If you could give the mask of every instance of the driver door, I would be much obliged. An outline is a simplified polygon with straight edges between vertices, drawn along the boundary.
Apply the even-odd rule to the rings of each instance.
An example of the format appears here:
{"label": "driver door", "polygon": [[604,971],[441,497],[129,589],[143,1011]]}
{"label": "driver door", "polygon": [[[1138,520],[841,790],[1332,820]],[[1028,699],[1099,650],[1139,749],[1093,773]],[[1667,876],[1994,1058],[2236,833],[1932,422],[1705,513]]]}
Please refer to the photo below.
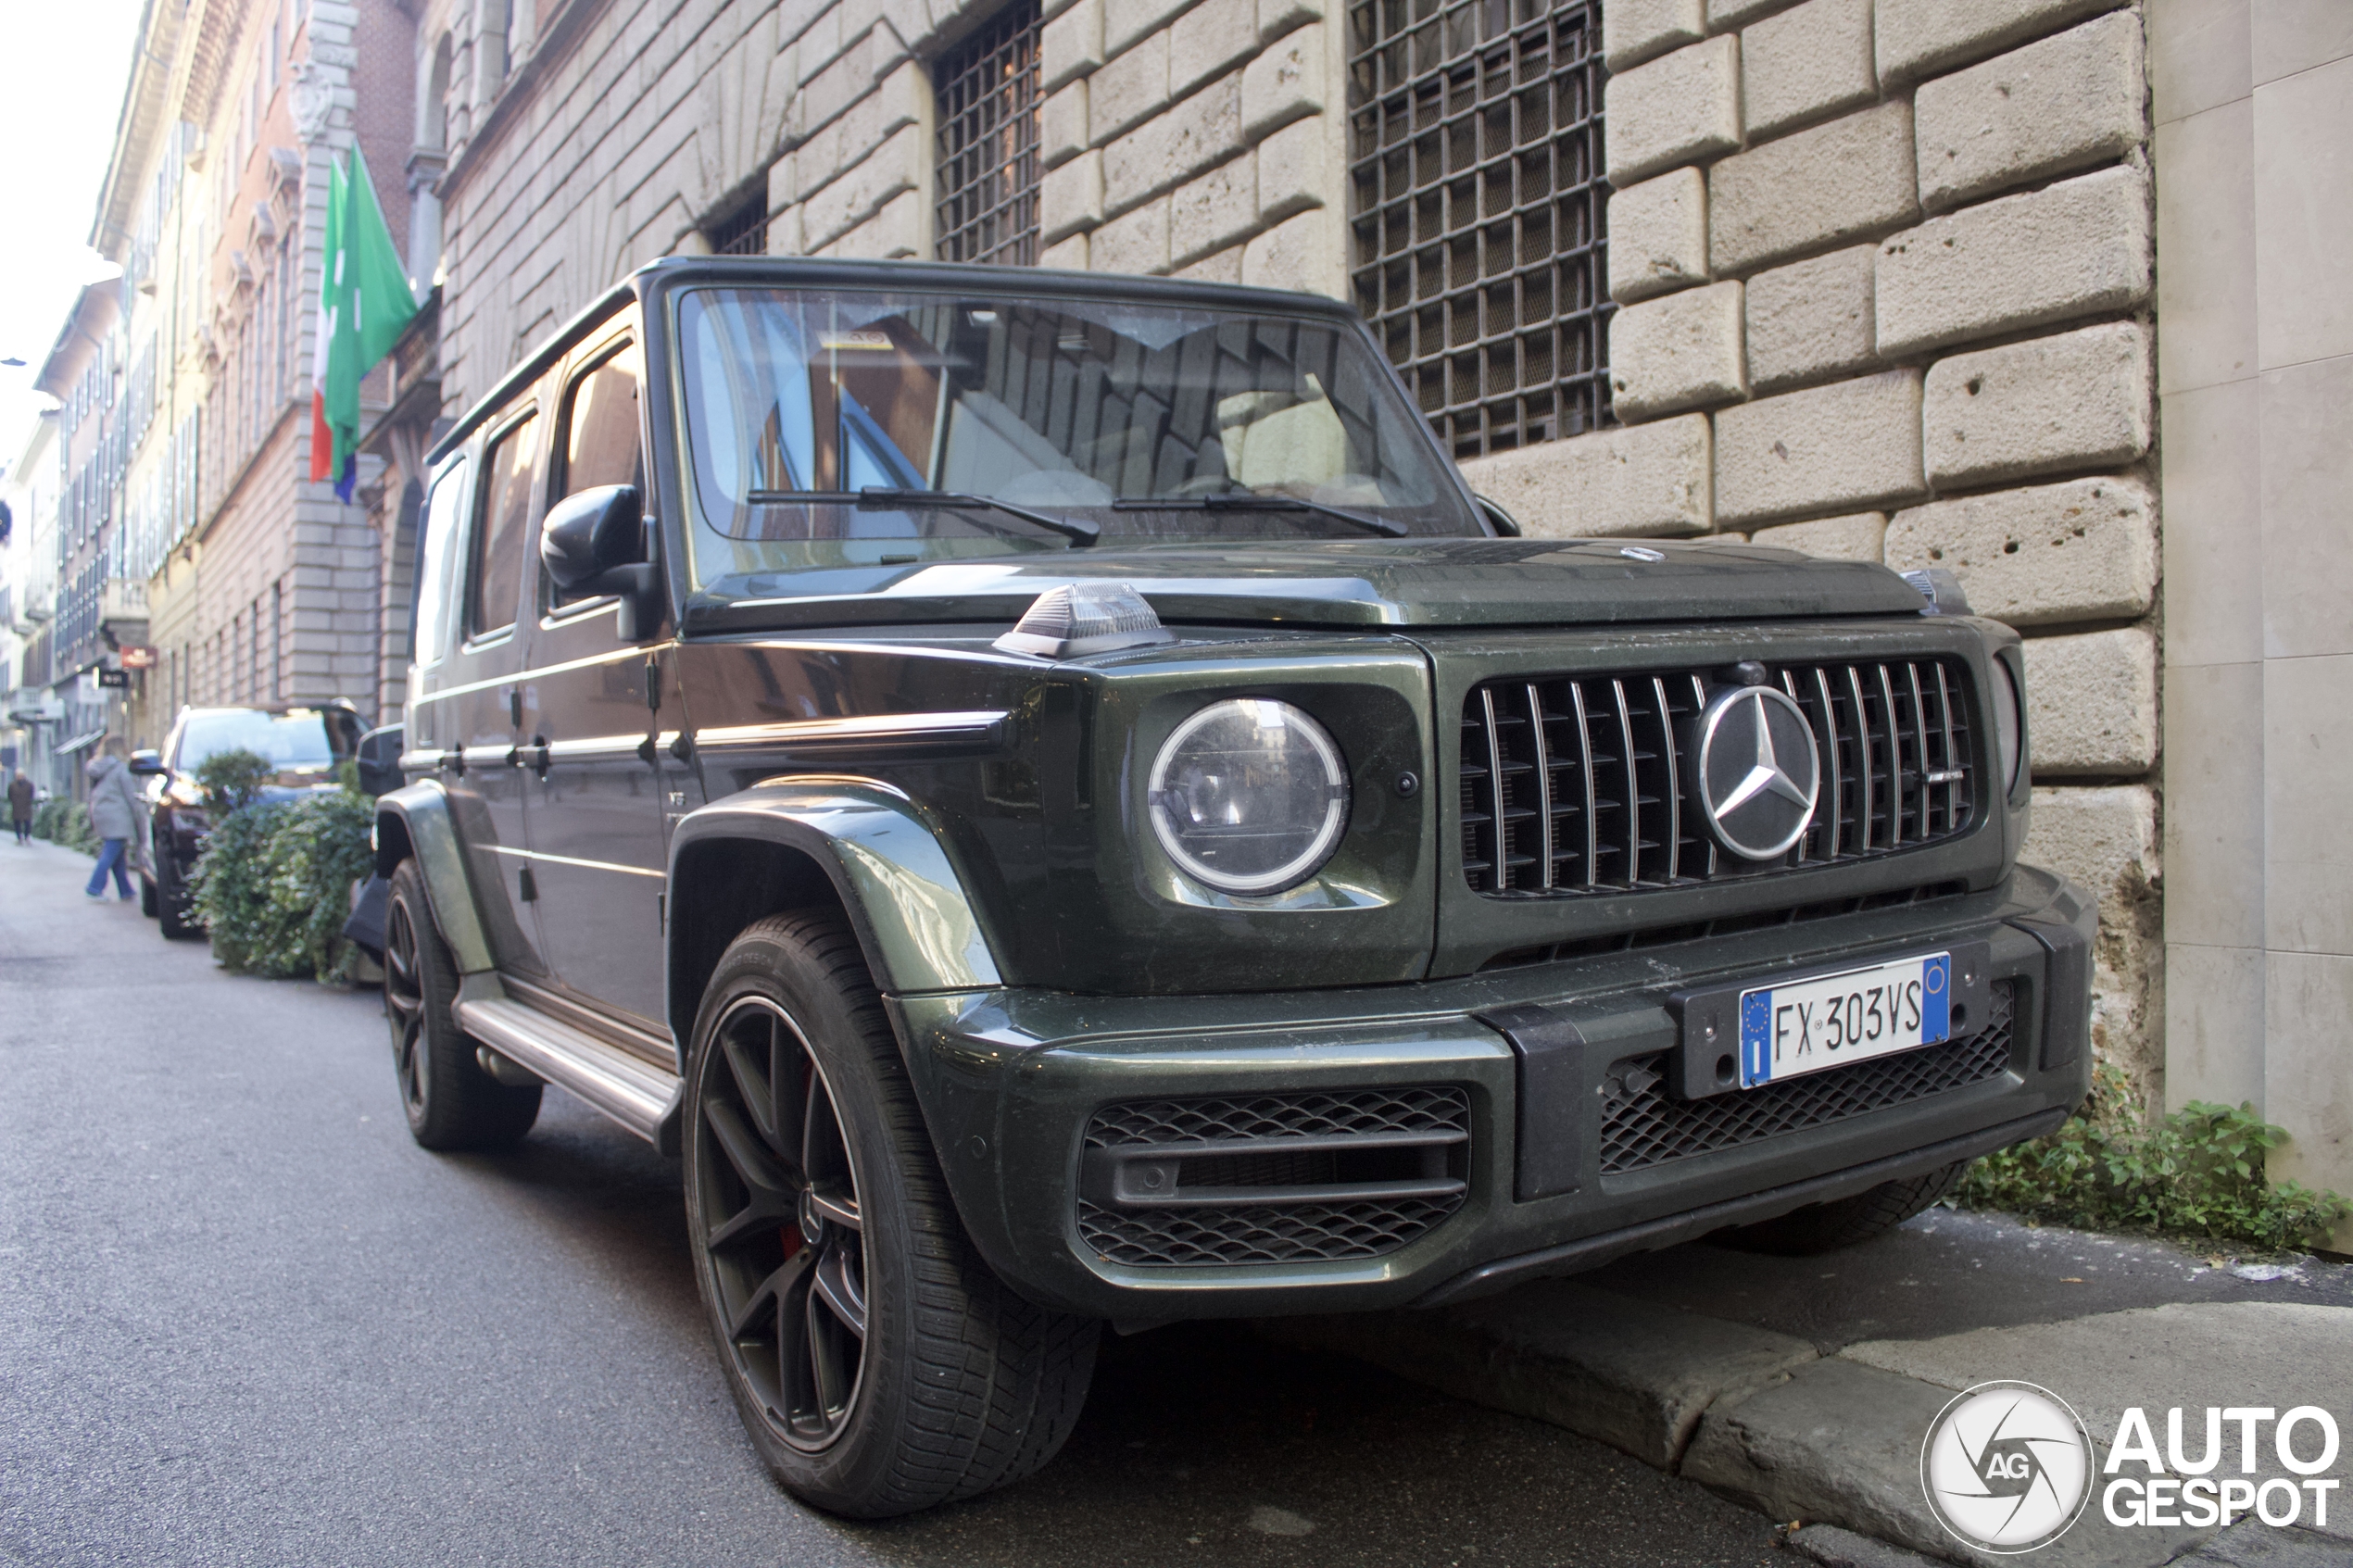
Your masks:
{"label": "driver door", "polygon": [[[565,997],[664,1036],[662,905],[666,878],[663,792],[682,766],[657,746],[648,678],[664,641],[657,634],[629,645],[617,635],[618,601],[609,596],[561,603],[535,550],[533,571],[539,578],[531,666],[522,682],[524,791],[539,933],[546,960]],[[549,485],[542,516],[571,494],[610,484],[646,485],[641,414],[642,360],[633,323],[627,320],[573,356],[560,392],[549,453]]]}

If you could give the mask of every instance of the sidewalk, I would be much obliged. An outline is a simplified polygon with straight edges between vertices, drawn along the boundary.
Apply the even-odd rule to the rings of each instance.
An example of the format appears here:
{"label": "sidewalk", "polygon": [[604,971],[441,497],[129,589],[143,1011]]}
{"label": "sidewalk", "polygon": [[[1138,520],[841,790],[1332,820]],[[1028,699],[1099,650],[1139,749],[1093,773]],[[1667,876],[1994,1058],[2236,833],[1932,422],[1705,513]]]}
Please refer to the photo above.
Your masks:
{"label": "sidewalk", "polygon": [[[2056,1544],[2023,1558],[1973,1553],[1939,1525],[1921,1493],[1921,1448],[1931,1422],[1957,1391],[1994,1378],[2035,1383],[2067,1400],[2103,1446],[2129,1406],[2145,1411],[2161,1449],[2171,1407],[2184,1409],[2192,1453],[2202,1448],[2205,1408],[2321,1406],[2349,1439],[2325,1475],[2353,1481],[2353,1268],[2315,1260],[2234,1268],[2155,1243],[2027,1226],[2002,1218],[1937,1210],[1868,1245],[1818,1258],[1772,1258],[1696,1244],[1439,1311],[1265,1322],[1261,1332],[1286,1343],[1354,1356],[1455,1396],[1567,1427],[1799,1527],[1789,1542],[1802,1558],[1869,1568],[1935,1559],[1989,1564],[2353,1564],[2353,1487],[2330,1494],[2326,1528],[2313,1531],[2309,1499],[2296,1527],[2274,1528],[2249,1518],[2226,1530],[2113,1525],[2103,1516],[2098,1487],[2080,1522]],[[2286,1475],[2271,1460],[2265,1434],[2263,1475]]]}

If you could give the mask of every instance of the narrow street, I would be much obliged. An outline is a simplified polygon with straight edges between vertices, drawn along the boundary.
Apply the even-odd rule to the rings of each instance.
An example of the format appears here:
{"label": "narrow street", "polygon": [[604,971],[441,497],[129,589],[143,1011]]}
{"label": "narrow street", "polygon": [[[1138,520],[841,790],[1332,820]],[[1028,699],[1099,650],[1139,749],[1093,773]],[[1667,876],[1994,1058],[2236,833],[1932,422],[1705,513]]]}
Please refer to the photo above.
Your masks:
{"label": "narrow street", "polygon": [[1180,1328],[1109,1341],[1085,1419],[1063,1457],[1038,1479],[997,1496],[883,1526],[848,1524],[800,1509],[758,1469],[717,1374],[687,1267],[676,1167],[557,1090],[532,1136],[510,1157],[434,1157],[410,1143],[396,1098],[375,995],[226,976],[200,944],[166,944],[134,906],[83,898],[88,859],[51,846],[0,850],[0,1562],[29,1564],[363,1563],[1416,1564],[1722,1564],[1776,1562],[1767,1521],[1604,1447],[1542,1424],[1459,1403],[1361,1365],[1269,1347],[1239,1327]]}

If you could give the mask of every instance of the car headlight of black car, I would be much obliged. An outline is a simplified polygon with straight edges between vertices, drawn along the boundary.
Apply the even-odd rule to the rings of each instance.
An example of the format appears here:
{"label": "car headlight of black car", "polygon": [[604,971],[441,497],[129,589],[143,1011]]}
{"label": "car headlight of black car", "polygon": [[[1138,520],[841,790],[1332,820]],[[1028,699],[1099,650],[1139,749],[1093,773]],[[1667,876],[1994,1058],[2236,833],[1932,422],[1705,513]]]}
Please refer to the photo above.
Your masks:
{"label": "car headlight of black car", "polygon": [[1149,778],[1150,813],[1159,844],[1185,873],[1210,887],[1230,894],[1269,894],[1290,887],[1310,877],[1338,847],[1350,809],[1347,773],[1339,747],[1321,725],[1294,705],[1271,699],[1236,698],[1211,703],[1179,723],[1160,749]]}
{"label": "car headlight of black car", "polygon": [[2016,788],[2021,759],[2022,694],[2007,660],[1997,655],[1988,660],[1993,677],[1991,701],[1997,741],[1997,759],[2004,797]]}

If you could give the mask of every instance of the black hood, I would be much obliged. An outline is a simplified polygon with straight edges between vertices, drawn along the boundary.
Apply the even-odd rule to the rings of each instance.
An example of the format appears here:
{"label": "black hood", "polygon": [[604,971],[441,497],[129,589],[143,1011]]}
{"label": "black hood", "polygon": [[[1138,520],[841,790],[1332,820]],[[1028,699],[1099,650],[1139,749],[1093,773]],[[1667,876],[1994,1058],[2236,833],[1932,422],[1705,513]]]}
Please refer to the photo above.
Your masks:
{"label": "black hood", "polygon": [[975,561],[779,575],[748,582],[755,593],[730,599],[703,596],[688,608],[689,631],[920,623],[1012,622],[1043,591],[1074,581],[1129,582],[1170,623],[1277,624],[1308,627],[1498,627],[1856,616],[1918,612],[1923,600],[1900,576],[1878,564],[1815,559],[1793,551],[1762,546],[1625,540],[1442,539],[1420,541],[1155,546],[1069,550]]}

